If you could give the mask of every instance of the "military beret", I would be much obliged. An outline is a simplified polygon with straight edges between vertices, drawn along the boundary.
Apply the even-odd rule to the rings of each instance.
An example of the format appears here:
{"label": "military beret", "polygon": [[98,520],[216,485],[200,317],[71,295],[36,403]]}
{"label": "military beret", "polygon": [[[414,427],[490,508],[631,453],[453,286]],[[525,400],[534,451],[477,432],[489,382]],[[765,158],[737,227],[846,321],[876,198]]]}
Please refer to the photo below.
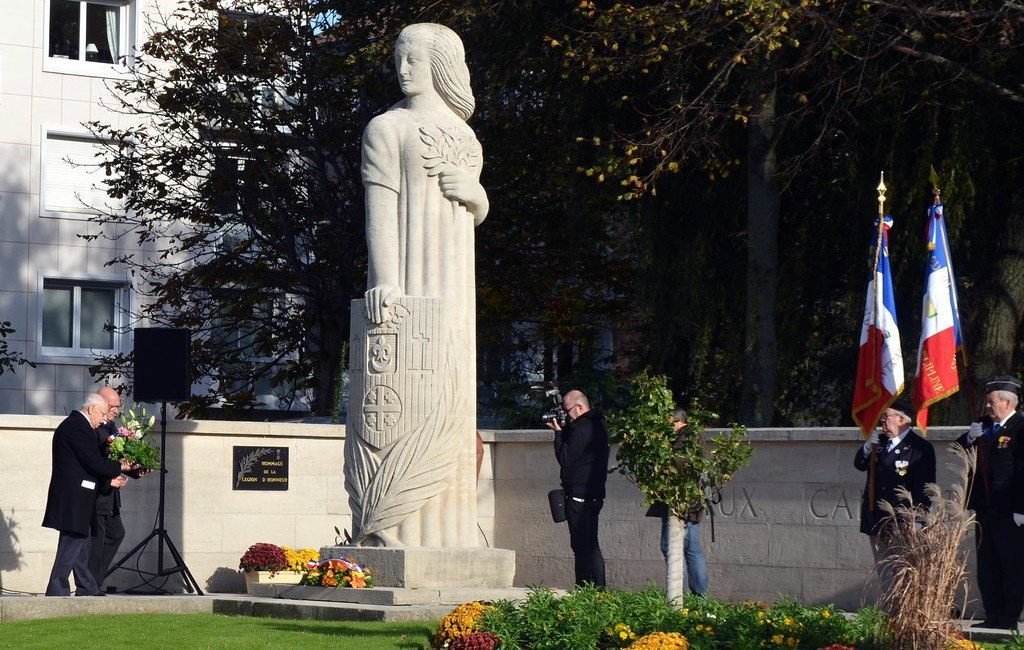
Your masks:
{"label": "military beret", "polygon": [[902,400],[897,400],[892,403],[889,408],[898,411],[902,413],[912,420],[914,419],[915,410],[910,402],[900,399]]}
{"label": "military beret", "polygon": [[1007,375],[1000,375],[992,378],[985,386],[985,393],[1001,390],[1008,391],[1019,395],[1023,383],[1015,377]]}

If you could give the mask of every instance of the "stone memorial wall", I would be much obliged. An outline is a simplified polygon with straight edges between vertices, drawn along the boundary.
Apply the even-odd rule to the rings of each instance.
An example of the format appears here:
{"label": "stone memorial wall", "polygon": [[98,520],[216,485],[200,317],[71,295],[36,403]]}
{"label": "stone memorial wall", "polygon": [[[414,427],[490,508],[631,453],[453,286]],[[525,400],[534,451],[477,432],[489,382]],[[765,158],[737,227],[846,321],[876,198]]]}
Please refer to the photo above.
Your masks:
{"label": "stone memorial wall", "polygon": [[[773,600],[789,594],[809,604],[833,602],[846,609],[856,609],[870,593],[871,559],[867,541],[857,528],[864,475],[853,468],[852,459],[859,441],[855,429],[762,429],[749,432],[755,451],[750,467],[740,471],[714,507],[714,542],[710,517],[702,525],[702,538],[709,565],[711,595],[721,598]],[[238,559],[249,545],[258,541],[314,548],[334,544],[334,527],[351,527],[342,467],[344,426],[202,421],[169,423],[167,528],[202,586],[212,591],[242,591],[245,584],[236,570]],[[566,526],[550,521],[546,493],[559,484],[549,431],[482,431],[486,451],[477,494],[479,544],[516,550],[516,585],[571,586],[573,571]],[[50,441],[59,417],[4,416],[0,418],[0,467],[5,487],[0,493],[0,588],[41,593],[52,561],[58,533],[40,526],[50,468]],[[646,517],[638,491],[619,475],[610,476],[599,536],[607,563],[609,584],[621,588],[665,583],[659,547],[660,521]],[[259,492],[234,489],[233,447],[287,447],[289,462],[288,490]],[[151,529],[157,494],[156,476],[131,482],[122,495],[127,535],[121,549],[128,550]],[[940,485],[953,481],[944,451],[957,429],[934,428],[928,437],[937,447]],[[127,587],[133,578],[125,573],[114,582]]]}

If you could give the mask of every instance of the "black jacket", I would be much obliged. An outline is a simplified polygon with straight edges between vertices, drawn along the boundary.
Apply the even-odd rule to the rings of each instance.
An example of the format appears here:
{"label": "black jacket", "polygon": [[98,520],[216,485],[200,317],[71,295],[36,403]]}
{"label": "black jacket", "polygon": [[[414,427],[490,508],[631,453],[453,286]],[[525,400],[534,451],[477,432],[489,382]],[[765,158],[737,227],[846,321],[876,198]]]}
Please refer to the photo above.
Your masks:
{"label": "black jacket", "polygon": [[[896,495],[896,487],[905,487],[911,494],[915,505],[922,504],[929,508],[931,502],[924,495],[925,484],[936,482],[936,457],[932,444],[910,429],[896,449],[883,454],[881,450],[889,441],[883,437],[876,466],[875,500],[888,502],[895,507],[908,504],[899,502]],[[888,515],[876,505],[873,511],[869,509],[870,479],[870,454],[865,454],[862,445],[855,454],[854,465],[860,471],[867,471],[864,492],[862,496],[860,532],[872,535],[878,534],[882,519]]]}
{"label": "black jacket", "polygon": [[601,499],[605,498],[605,487],[609,454],[609,435],[604,417],[598,410],[590,410],[571,422],[560,432],[555,432],[554,445],[556,457],[561,467],[561,484],[567,497]]}
{"label": "black jacket", "polygon": [[121,473],[120,464],[101,457],[97,442],[97,435],[85,415],[76,410],[66,417],[54,432],[52,443],[52,470],[43,525],[63,532],[84,535],[88,534],[93,515],[97,489]]}
{"label": "black jacket", "polygon": [[978,456],[976,477],[973,482],[968,507],[976,512],[988,510],[1005,515],[1016,513],[1024,514],[1024,416],[1015,412],[998,432],[992,433],[993,421],[987,417],[981,419],[985,434],[976,440],[973,445],[967,442],[967,433],[963,434],[956,442],[965,448],[976,448]]}
{"label": "black jacket", "polygon": [[[108,482],[104,482],[102,486],[97,486],[97,495],[95,507],[97,514],[112,515],[119,514],[120,504],[120,490],[111,486]],[[116,433],[116,427],[113,421],[103,423],[95,430],[97,435],[100,453],[103,458],[107,458],[109,454],[109,448],[108,437]]]}

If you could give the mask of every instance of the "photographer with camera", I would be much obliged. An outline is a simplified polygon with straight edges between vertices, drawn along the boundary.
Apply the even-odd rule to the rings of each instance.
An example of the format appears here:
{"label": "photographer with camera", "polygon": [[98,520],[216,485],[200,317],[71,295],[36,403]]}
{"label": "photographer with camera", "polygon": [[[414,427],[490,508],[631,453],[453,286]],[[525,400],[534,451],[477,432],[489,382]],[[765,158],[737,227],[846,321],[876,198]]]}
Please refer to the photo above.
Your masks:
{"label": "photographer with camera", "polygon": [[570,534],[570,542],[575,558],[575,584],[589,583],[601,587],[605,586],[605,566],[598,540],[598,522],[604,499],[609,455],[609,435],[604,417],[599,411],[591,409],[587,398],[580,390],[572,390],[565,395],[555,413],[544,414],[545,424],[555,432],[554,441],[555,454],[561,468],[560,477],[565,499],[565,514]]}

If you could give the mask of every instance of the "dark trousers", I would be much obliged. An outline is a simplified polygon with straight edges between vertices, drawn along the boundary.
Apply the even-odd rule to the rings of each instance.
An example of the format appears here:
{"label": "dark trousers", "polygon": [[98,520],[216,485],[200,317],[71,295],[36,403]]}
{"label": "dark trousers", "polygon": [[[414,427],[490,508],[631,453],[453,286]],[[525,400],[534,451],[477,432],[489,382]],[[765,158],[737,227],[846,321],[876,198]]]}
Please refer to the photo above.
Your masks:
{"label": "dark trousers", "polygon": [[1015,524],[1011,515],[1003,515],[989,512],[977,512],[976,535],[978,583],[987,620],[1006,627],[1015,627],[1024,605],[1024,529]]}
{"label": "dark trousers", "polygon": [[109,567],[125,535],[125,531],[119,514],[97,512],[96,524],[92,532],[89,567],[96,583],[101,589]]}
{"label": "dark trousers", "polygon": [[46,590],[46,596],[70,596],[69,575],[73,573],[76,585],[76,596],[83,596],[100,594],[100,590],[89,569],[89,555],[91,543],[90,537],[78,534],[61,532],[58,539],[58,547]]}
{"label": "dark trousers", "polygon": [[603,499],[590,499],[580,502],[567,495],[565,500],[567,521],[570,535],[570,544],[575,556],[575,584],[580,585],[586,582],[602,587],[606,585],[604,559],[599,546],[598,535],[598,527],[599,515],[603,505]]}

